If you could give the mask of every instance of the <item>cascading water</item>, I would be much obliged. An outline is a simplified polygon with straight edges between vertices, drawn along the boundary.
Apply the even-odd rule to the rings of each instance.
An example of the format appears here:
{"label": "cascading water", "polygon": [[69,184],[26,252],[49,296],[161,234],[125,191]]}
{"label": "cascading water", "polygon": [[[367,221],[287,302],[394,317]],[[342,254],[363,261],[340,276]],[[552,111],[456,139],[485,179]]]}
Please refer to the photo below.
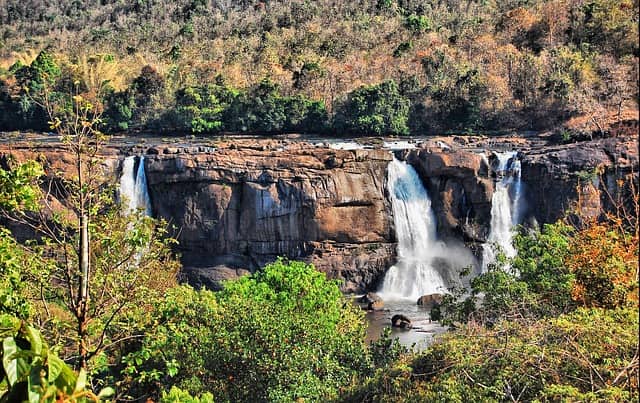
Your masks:
{"label": "cascading water", "polygon": [[490,232],[483,250],[482,266],[485,271],[487,266],[496,260],[496,245],[503,252],[506,257],[510,258],[516,256],[516,250],[513,245],[513,227],[520,223],[521,181],[521,164],[517,157],[517,152],[507,152],[505,153],[495,153],[497,159],[494,163],[493,170],[497,178],[496,187],[492,197]]}
{"label": "cascading water", "polygon": [[[409,165],[394,158],[387,168],[389,190],[398,242],[398,262],[387,271],[379,294],[384,300],[416,299],[425,294],[444,293],[449,286],[448,276],[445,258],[445,244],[437,240],[435,218],[431,206],[431,201],[416,171]],[[442,266],[439,270],[437,266]]]}
{"label": "cascading water", "polygon": [[125,200],[127,213],[131,213],[140,209],[144,210],[145,215],[150,216],[152,215],[150,199],[147,189],[147,183],[144,165],[144,157],[140,155],[139,159],[137,171],[134,172],[136,164],[136,156],[129,156],[124,159],[122,169],[122,175],[120,181],[120,197]]}

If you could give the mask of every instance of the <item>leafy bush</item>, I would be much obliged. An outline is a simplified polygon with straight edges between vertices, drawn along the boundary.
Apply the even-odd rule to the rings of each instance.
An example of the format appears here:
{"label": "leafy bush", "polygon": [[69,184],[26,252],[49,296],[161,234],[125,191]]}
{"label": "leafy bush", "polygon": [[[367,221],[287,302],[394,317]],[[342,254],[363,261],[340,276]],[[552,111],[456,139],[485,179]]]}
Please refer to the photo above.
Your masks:
{"label": "leafy bush", "polygon": [[571,294],[575,301],[587,307],[596,307],[613,308],[638,305],[638,233],[631,234],[623,230],[620,222],[605,222],[601,223],[592,223],[576,233],[569,243],[569,255],[565,263],[575,278]]}
{"label": "leafy bush", "polygon": [[463,289],[457,289],[445,297],[439,310],[443,323],[466,322],[471,320],[490,325],[502,319],[538,318],[567,312],[576,307],[571,295],[574,282],[574,277],[566,263],[568,257],[571,228],[561,222],[551,225],[546,225],[540,230],[525,231],[523,228],[514,241],[518,254],[510,260],[500,253],[496,262],[488,267],[486,272],[479,275],[471,280],[470,295]]}
{"label": "leafy bush", "polygon": [[569,245],[574,229],[561,222],[554,224],[545,224],[540,231],[521,232],[514,239],[514,245],[518,253],[512,262],[512,266],[519,275],[519,279],[527,284],[528,289],[536,295],[538,311],[554,314],[566,312],[575,305],[571,297],[571,291],[573,286],[574,276],[566,265],[566,261],[571,259]]}
{"label": "leafy bush", "polygon": [[505,321],[498,323],[490,330],[475,325],[463,327],[442,337],[425,351],[404,365],[400,364],[379,372],[365,383],[346,394],[341,401],[365,402],[382,401],[446,401],[450,402],[491,401],[638,401],[637,331],[638,325],[638,309],[617,309],[619,310],[580,309],[570,314],[531,322]]}
{"label": "leafy bush", "polygon": [[163,392],[159,403],[214,403],[213,397],[210,393],[206,393],[199,397],[195,397],[191,396],[188,392],[182,390],[174,386],[170,390],[169,392]]}
{"label": "leafy bush", "polygon": [[321,132],[325,129],[327,118],[326,109],[322,101],[312,101],[301,95],[285,97],[280,94],[278,86],[268,80],[264,80],[247,92],[237,90],[227,86],[220,78],[217,84],[198,87],[188,87],[177,92],[178,113],[183,123],[183,127],[197,133],[214,133],[222,131],[272,133],[301,131],[306,132]]}
{"label": "leafy bush", "polygon": [[33,309],[27,297],[27,291],[28,287],[22,274],[23,268],[29,258],[22,252],[22,248],[14,240],[6,229],[0,227],[0,314],[9,314],[21,319],[28,319],[31,314]]}
{"label": "leafy bush", "polygon": [[361,371],[369,366],[364,339],[365,330],[362,313],[343,298],[337,285],[311,266],[300,262],[285,262],[278,260],[257,273],[226,284],[224,290],[216,295],[207,290],[196,291],[184,286],[170,291],[165,301],[158,306],[154,330],[147,335],[140,350],[127,357],[129,376],[150,386],[156,381],[165,388],[175,385],[193,395],[208,391],[214,394],[216,400],[247,401],[294,401],[298,399],[317,400],[336,396],[340,388],[348,385]]}
{"label": "leafy bush", "polygon": [[38,331],[24,322],[9,315],[0,314],[0,337],[3,341],[0,353],[0,359],[2,363],[0,370],[0,401],[7,402],[25,401],[34,402],[70,402],[76,402],[81,403],[90,401],[97,402],[112,395],[114,391],[110,388],[104,388],[97,396],[88,388],[86,371],[81,370],[78,375],[49,349]]}
{"label": "leafy bush", "polygon": [[390,134],[405,135],[409,133],[408,124],[409,107],[410,103],[408,99],[402,96],[395,81],[391,80],[377,85],[363,86],[348,94],[347,99],[338,107],[334,121],[335,128],[339,131],[343,131],[350,134],[363,135],[383,135]]}
{"label": "leafy bush", "polygon": [[207,85],[200,87],[188,87],[178,91],[176,95],[177,111],[183,122],[183,128],[188,129],[195,133],[213,133],[221,131],[228,128],[230,122],[226,116],[228,110],[238,97],[240,93],[236,90],[225,85],[221,81],[220,83]]}
{"label": "leafy bush", "polygon": [[427,17],[420,15],[412,14],[407,16],[405,22],[405,27],[411,31],[415,33],[420,33],[430,31],[432,28],[432,23]]}

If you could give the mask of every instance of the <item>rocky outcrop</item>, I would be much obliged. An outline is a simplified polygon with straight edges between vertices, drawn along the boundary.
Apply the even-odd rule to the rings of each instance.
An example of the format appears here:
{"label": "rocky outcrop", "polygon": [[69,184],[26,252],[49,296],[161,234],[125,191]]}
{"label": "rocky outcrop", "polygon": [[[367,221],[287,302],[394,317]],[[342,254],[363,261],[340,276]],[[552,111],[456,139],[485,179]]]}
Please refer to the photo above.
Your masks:
{"label": "rocky outcrop", "polygon": [[462,149],[453,149],[449,147],[444,150],[440,149],[428,148],[413,150],[406,155],[406,160],[414,166],[425,183],[432,201],[432,206],[438,222],[438,232],[441,237],[447,237],[479,242],[485,241],[489,230],[491,207],[491,200],[494,188],[494,183],[490,176],[486,158],[482,158],[480,152],[473,152]]}
{"label": "rocky outcrop", "polygon": [[426,309],[429,309],[435,307],[433,306],[438,306],[442,303],[443,299],[443,295],[441,294],[427,294],[429,295],[424,295],[420,297],[417,301],[417,305],[421,306]]}
{"label": "rocky outcrop", "polygon": [[[217,289],[223,281],[248,273],[280,256],[311,262],[330,277],[342,280],[343,291],[360,292],[372,290],[395,261],[396,248],[393,219],[386,191],[386,168],[392,157],[388,150],[375,149],[344,151],[286,140],[234,141],[222,144],[173,146],[164,144],[112,145],[104,152],[102,169],[116,182],[124,155],[145,153],[145,166],[154,216],[164,218],[175,227],[183,264],[183,277],[194,285]],[[617,180],[632,177],[637,185],[638,145],[635,135],[562,145],[545,146],[525,139],[454,137],[428,140],[419,148],[395,153],[415,166],[427,188],[438,223],[439,237],[465,241],[469,245],[485,241],[488,234],[494,183],[488,161],[480,152],[493,149],[521,149],[524,196],[531,217],[542,223],[556,221],[567,209],[575,206],[594,215],[610,205],[609,195],[617,197]],[[0,143],[0,163],[8,169],[9,154],[18,161],[30,158],[42,161],[49,172],[74,173],[72,155],[61,150],[59,144],[35,142],[31,144]],[[57,204],[64,210],[63,200]]]}
{"label": "rocky outcrop", "polygon": [[638,140],[636,135],[624,137],[601,139],[570,144],[554,146],[531,150],[525,154],[522,160],[522,179],[524,183],[530,215],[541,223],[553,222],[560,218],[568,211],[579,209],[585,215],[597,215],[604,209],[611,207],[611,201],[629,196],[621,193],[628,193],[629,189],[619,188],[617,180],[621,179],[628,184],[632,182],[637,184],[638,176]]}
{"label": "rocky outcrop", "polygon": [[391,319],[391,321],[392,327],[404,329],[409,329],[413,328],[411,320],[406,316],[401,314],[395,314]]}
{"label": "rocky outcrop", "polygon": [[388,203],[384,194],[385,169],[392,155],[383,150],[365,150],[345,151],[314,147],[308,144],[298,143],[284,146],[238,147],[219,149],[214,152],[201,152],[197,147],[149,152],[145,160],[148,183],[155,216],[165,218],[177,227],[183,262],[186,267],[214,267],[214,262],[225,264],[227,258],[234,261],[241,255],[246,261],[245,269],[254,270],[279,256],[309,261],[334,278],[342,279],[344,291],[361,291],[376,283],[394,258],[395,248]]}
{"label": "rocky outcrop", "polygon": [[361,304],[363,304],[363,308],[369,311],[381,311],[384,307],[384,302],[381,297],[374,293],[370,292],[360,298],[358,301]]}

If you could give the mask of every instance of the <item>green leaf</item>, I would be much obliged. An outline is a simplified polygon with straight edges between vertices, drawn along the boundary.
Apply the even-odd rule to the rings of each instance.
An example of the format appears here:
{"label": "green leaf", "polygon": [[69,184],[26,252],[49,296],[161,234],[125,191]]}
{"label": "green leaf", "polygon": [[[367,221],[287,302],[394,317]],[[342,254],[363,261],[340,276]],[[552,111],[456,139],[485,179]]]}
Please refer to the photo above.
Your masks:
{"label": "green leaf", "polygon": [[61,359],[54,354],[49,352],[47,357],[48,369],[48,381],[51,385],[58,377],[63,370],[66,365]]}
{"label": "green leaf", "polygon": [[85,390],[86,388],[87,374],[85,370],[81,369],[78,375],[75,386],[74,392],[80,392]]}
{"label": "green leaf", "polygon": [[28,399],[29,403],[36,403],[40,402],[40,395],[42,394],[45,385],[41,385],[41,376],[44,369],[41,365],[31,366],[31,370],[28,379]]}
{"label": "green leaf", "polygon": [[112,397],[114,394],[115,396],[115,391],[113,388],[109,387],[106,387],[101,390],[100,391],[97,396],[100,399],[106,399]]}
{"label": "green leaf", "polygon": [[24,374],[29,373],[29,366],[25,360],[17,357],[21,351],[17,345],[14,338],[8,337],[3,340],[3,354],[2,356],[3,366],[10,386],[14,386],[17,382],[23,378]]}
{"label": "green leaf", "polygon": [[11,337],[16,335],[20,328],[20,320],[13,316],[4,314],[0,316],[0,338]]}
{"label": "green leaf", "polygon": [[41,355],[42,351],[43,342],[42,344],[42,338],[39,332],[34,328],[30,326],[26,326],[27,332],[27,336],[31,346],[31,351],[36,355]]}

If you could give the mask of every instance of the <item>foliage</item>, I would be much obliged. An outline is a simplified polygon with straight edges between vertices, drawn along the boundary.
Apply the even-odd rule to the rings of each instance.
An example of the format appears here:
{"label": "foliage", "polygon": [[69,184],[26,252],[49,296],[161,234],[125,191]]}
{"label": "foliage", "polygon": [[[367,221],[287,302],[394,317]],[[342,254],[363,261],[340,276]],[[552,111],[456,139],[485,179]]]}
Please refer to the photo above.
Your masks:
{"label": "foliage", "polygon": [[136,108],[135,96],[129,89],[124,91],[111,91],[106,94],[106,102],[107,106],[105,110],[104,116],[106,127],[111,130],[127,130],[132,122]]}
{"label": "foliage", "polygon": [[9,315],[0,314],[0,337],[3,341],[0,356],[2,363],[0,370],[0,401],[7,402],[17,401],[40,402],[98,402],[113,395],[113,389],[105,388],[96,395],[88,388],[86,371],[82,370],[77,375],[54,353],[49,349],[38,331],[24,322]]}
{"label": "foliage", "polygon": [[248,92],[240,91],[225,85],[222,79],[218,78],[218,84],[199,87],[189,87],[179,91],[177,95],[178,113],[181,125],[195,133],[214,133],[222,131],[272,133],[301,131],[306,132],[322,132],[326,123],[326,111],[322,102],[310,100],[300,95],[289,97],[285,97],[280,94],[278,87],[268,80],[264,80]]}
{"label": "foliage", "polygon": [[[208,2],[188,0],[141,2],[124,5],[111,1],[101,4],[65,0],[54,2],[8,0],[0,16],[3,31],[0,52],[0,124],[5,130],[26,129],[46,130],[46,115],[32,100],[45,75],[55,81],[50,83],[56,92],[65,92],[75,80],[88,89],[90,80],[77,73],[83,59],[108,60],[118,75],[107,79],[117,95],[104,99],[110,129],[158,130],[249,131],[269,133],[277,131],[317,131],[318,125],[287,123],[286,98],[302,98],[326,109],[330,121],[346,98],[361,87],[416,77],[423,94],[410,100],[412,134],[471,129],[551,129],[578,116],[588,117],[583,131],[607,132],[607,126],[623,119],[623,112],[637,111],[638,75],[638,2],[633,0],[466,2],[371,0],[365,2],[305,1],[274,1]],[[224,76],[228,86],[242,93],[235,112],[223,119],[225,128],[217,127],[216,105],[196,105],[202,116],[195,110],[183,115],[177,96],[184,90],[218,85],[217,76]],[[266,96],[258,90],[266,78],[277,88],[279,96]],[[380,126],[378,121],[371,121],[367,130]],[[339,125],[330,128],[333,132],[345,130]],[[242,121],[235,126],[235,116]]]}
{"label": "foliage", "polygon": [[28,319],[33,313],[33,306],[29,300],[30,288],[28,282],[28,278],[24,274],[30,270],[36,271],[33,267],[38,267],[38,263],[36,259],[24,250],[24,247],[16,242],[6,228],[0,228],[0,314],[9,314],[21,319]]}
{"label": "foliage", "polygon": [[216,295],[207,290],[195,291],[187,287],[180,287],[171,291],[165,301],[159,305],[154,331],[147,335],[140,350],[127,357],[128,373],[137,380],[143,382],[156,381],[165,388],[174,385],[195,395],[210,390],[217,400],[246,401],[294,401],[298,399],[320,400],[336,395],[340,387],[346,386],[367,364],[362,313],[343,298],[336,284],[326,280],[325,275],[316,271],[313,267],[300,262],[284,262],[280,259],[254,274],[226,284],[224,290]]}
{"label": "foliage", "polygon": [[[27,297],[27,285],[23,276],[24,268],[31,265],[29,256],[22,247],[12,237],[8,230],[0,227],[0,314],[10,314],[22,319],[27,319],[33,311]],[[43,173],[42,167],[37,163],[30,161],[25,163],[18,164],[11,170],[0,169],[0,210],[8,213],[30,211],[36,210],[41,196],[39,187],[37,186],[39,178]]]}
{"label": "foliage", "polygon": [[[38,290],[38,319],[45,324],[45,330],[55,343],[62,345],[64,358],[73,357],[76,365],[86,370],[96,370],[110,363],[103,361],[103,354],[120,346],[121,341],[132,339],[140,330],[135,320],[145,317],[139,313],[149,308],[155,299],[161,297],[164,291],[175,283],[177,264],[170,250],[172,241],[166,237],[166,225],[138,214],[127,215],[119,204],[114,202],[114,194],[100,167],[101,159],[99,153],[105,137],[99,129],[102,121],[100,107],[96,102],[101,94],[94,92],[81,92],[82,88],[76,84],[71,94],[53,94],[45,82],[39,101],[50,117],[51,128],[57,131],[73,163],[74,173],[64,174],[48,171],[44,188],[50,189],[50,194],[42,195],[38,192],[26,194],[26,188],[6,199],[9,209],[4,210],[5,217],[27,226],[38,234],[38,242],[23,250],[36,262],[21,268],[20,279],[28,278],[32,288]],[[12,207],[25,203],[8,203],[24,197],[23,193],[32,198],[40,196],[41,209],[33,213]],[[18,167],[17,173],[2,174],[12,182],[25,174],[19,169],[32,166],[28,163]],[[68,209],[55,208],[49,203],[52,197],[58,197]],[[102,358],[100,362],[88,363],[95,358]],[[75,346],[76,354],[70,352]]]}
{"label": "foliage", "polygon": [[409,349],[401,344],[398,339],[391,336],[391,328],[386,327],[380,336],[380,338],[375,341],[370,343],[368,350],[370,356],[374,367],[379,368],[384,367],[396,362],[409,353]]}
{"label": "foliage", "polygon": [[538,318],[567,312],[575,307],[571,294],[574,283],[574,276],[566,262],[569,258],[569,243],[571,239],[572,228],[561,222],[554,224],[547,224],[540,230],[522,231],[513,239],[518,253],[512,260],[507,260],[504,255],[499,254],[496,262],[489,265],[486,271],[471,280],[470,296],[465,289],[453,289],[444,299],[438,310],[443,323],[451,325],[456,322],[463,322],[473,321],[489,325],[506,318],[515,320],[525,318]]}
{"label": "foliage", "polygon": [[525,232],[521,230],[514,239],[514,245],[518,253],[512,262],[512,267],[519,275],[519,279],[527,284],[528,289],[537,295],[537,305],[540,312],[547,310],[548,314],[555,314],[566,312],[573,307],[571,292],[574,280],[574,275],[565,263],[572,258],[569,246],[573,236],[573,229],[561,221],[554,224],[545,224],[540,231]]}
{"label": "foliage", "polygon": [[210,85],[199,87],[188,87],[179,91],[176,95],[176,100],[178,107],[178,113],[184,121],[183,125],[187,127],[193,132],[197,133],[202,132],[215,132],[222,131],[226,120],[224,114],[230,106],[239,95],[238,91],[221,84]]}
{"label": "foliage", "polygon": [[601,223],[592,223],[576,233],[569,243],[569,254],[570,258],[566,260],[566,265],[576,278],[571,293],[574,300],[587,307],[597,307],[612,308],[638,305],[638,236],[629,234],[620,227],[619,223],[605,222]]}
{"label": "foliage", "polygon": [[408,125],[409,101],[401,95],[397,84],[393,81],[387,81],[378,85],[364,86],[350,93],[345,101],[339,107],[336,113],[335,122],[336,129],[340,132],[363,135],[384,135],[389,134],[404,135],[409,133]]}
{"label": "foliage", "polygon": [[182,390],[174,386],[170,389],[169,393],[163,392],[159,403],[214,403],[213,396],[209,393],[205,393],[199,397],[195,397],[191,396],[188,392]]}
{"label": "foliage", "polygon": [[37,185],[40,176],[44,174],[42,167],[36,161],[29,161],[17,165],[8,170],[0,168],[0,209],[9,212],[19,210],[34,210],[38,207],[38,203],[41,193]]}
{"label": "foliage", "polygon": [[453,402],[476,401],[565,401],[635,401],[638,397],[638,313],[636,309],[603,310],[599,309],[579,309],[573,313],[531,322],[505,321],[497,323],[492,329],[471,325],[445,335],[424,352],[414,358],[403,371],[392,367],[345,397],[344,401],[449,401]]}

